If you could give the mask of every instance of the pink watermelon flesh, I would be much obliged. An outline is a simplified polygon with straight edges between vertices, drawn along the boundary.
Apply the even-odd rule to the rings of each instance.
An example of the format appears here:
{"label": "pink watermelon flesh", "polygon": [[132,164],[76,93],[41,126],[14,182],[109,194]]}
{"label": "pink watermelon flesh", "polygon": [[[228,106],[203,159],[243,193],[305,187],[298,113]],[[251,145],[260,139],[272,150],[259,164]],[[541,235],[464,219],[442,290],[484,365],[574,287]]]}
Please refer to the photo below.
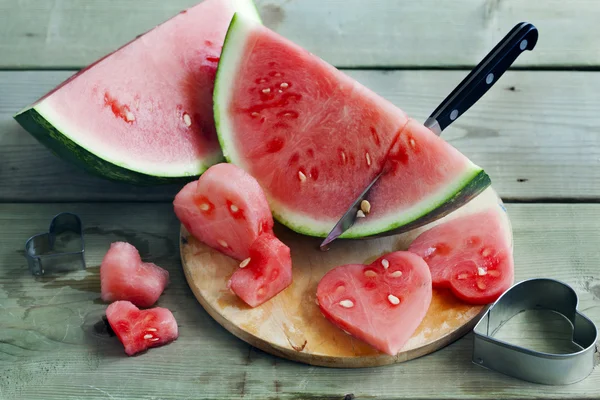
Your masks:
{"label": "pink watermelon flesh", "polygon": [[150,307],[156,302],[168,284],[169,280],[169,272],[154,264],[143,262],[137,249],[129,243],[121,242],[114,242],[110,247],[103,259],[100,268],[101,290],[101,299],[107,302],[112,302],[118,300],[127,300],[140,307]]}
{"label": "pink watermelon flesh", "polygon": [[39,101],[34,107],[43,117],[74,142],[112,163],[134,170],[160,176],[175,176],[196,175],[222,158],[215,130],[212,108],[212,94],[216,70],[224,38],[235,9],[233,0],[207,0],[181,13],[82,71]]}
{"label": "pink watermelon flesh", "polygon": [[251,245],[262,232],[271,232],[273,227],[273,219],[265,196],[261,188],[254,178],[237,166],[225,163],[221,163],[211,167],[197,180],[186,185],[176,196],[174,202],[174,210],[178,218],[190,233],[200,241],[240,261],[249,257]]}
{"label": "pink watermelon flesh", "polygon": [[432,297],[431,276],[427,265],[422,258],[408,252],[399,251],[384,255],[369,265],[355,264],[342,265],[331,270],[320,281],[317,288],[317,299],[323,315],[334,324],[355,337],[392,356],[397,354],[415,331],[427,313]]}
{"label": "pink watermelon flesh", "polygon": [[226,157],[251,173],[263,187],[277,219],[294,230],[316,236],[325,236],[346,210],[349,204],[381,170],[393,143],[397,142],[395,159],[402,168],[396,168],[382,180],[370,195],[372,214],[360,221],[344,237],[354,237],[381,232],[395,226],[409,223],[439,206],[452,197],[482,170],[421,124],[408,118],[404,112],[346,75],[275,32],[235,15],[222,54],[215,90],[215,108],[220,141]]}
{"label": "pink watermelon flesh", "polygon": [[249,257],[240,264],[240,269],[233,274],[228,285],[233,292],[251,307],[256,307],[272,298],[292,283],[292,262],[289,248],[270,233],[264,233],[257,238],[250,248]]}
{"label": "pink watermelon flesh", "polygon": [[507,239],[506,226],[500,213],[504,211],[494,208],[448,221],[434,227],[418,236],[409,247],[410,251],[424,258],[430,268],[434,287],[450,288],[456,296],[466,302],[474,304],[487,304],[493,302],[514,283],[514,265],[511,246]]}
{"label": "pink watermelon flesh", "polygon": [[139,310],[135,305],[128,301],[116,301],[108,306],[106,314],[107,319],[113,331],[124,346],[126,354],[131,356],[152,347],[156,347],[164,345],[173,341],[178,338],[178,328],[177,323],[172,313],[168,309],[159,307],[146,310]]}

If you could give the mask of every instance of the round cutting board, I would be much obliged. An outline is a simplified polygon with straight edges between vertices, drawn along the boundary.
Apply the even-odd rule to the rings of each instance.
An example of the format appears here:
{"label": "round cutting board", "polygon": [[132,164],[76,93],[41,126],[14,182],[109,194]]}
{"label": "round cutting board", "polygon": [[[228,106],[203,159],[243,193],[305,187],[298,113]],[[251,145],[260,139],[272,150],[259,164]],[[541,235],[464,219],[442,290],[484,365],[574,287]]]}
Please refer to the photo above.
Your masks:
{"label": "round cutting board", "polygon": [[182,263],[187,281],[199,302],[213,318],[234,335],[262,350],[275,355],[314,365],[337,367],[365,367],[382,365],[405,361],[428,354],[451,343],[471,330],[484,310],[483,306],[472,306],[458,301],[450,292],[443,290],[434,290],[431,304],[425,317],[413,335],[396,356],[390,356],[376,350],[369,345],[347,334],[325,319],[315,301],[317,284],[324,274],[334,267],[349,263],[368,263],[389,252],[406,249],[419,233],[443,221],[491,207],[502,214],[507,227],[506,231],[512,244],[512,232],[509,219],[501,202],[494,190],[490,187],[471,202],[440,220],[410,232],[383,238],[364,240],[340,240],[332,243],[328,252],[319,251],[320,239],[300,235],[280,226],[276,226],[275,233],[291,249],[293,269],[293,283],[275,297],[254,309],[246,305],[226,288],[227,282],[240,263],[198,241],[182,227],[181,231],[180,248]]}

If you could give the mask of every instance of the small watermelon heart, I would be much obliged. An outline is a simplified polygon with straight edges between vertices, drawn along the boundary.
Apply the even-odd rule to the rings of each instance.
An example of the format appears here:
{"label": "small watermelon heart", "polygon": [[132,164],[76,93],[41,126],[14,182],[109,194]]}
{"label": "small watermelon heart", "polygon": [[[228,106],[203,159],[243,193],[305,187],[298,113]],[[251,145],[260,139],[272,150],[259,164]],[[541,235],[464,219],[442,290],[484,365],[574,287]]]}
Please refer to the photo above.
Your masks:
{"label": "small watermelon heart", "polygon": [[128,301],[117,301],[108,306],[106,313],[107,319],[112,329],[124,346],[126,354],[133,355],[152,347],[157,347],[171,342],[178,338],[178,328],[177,323],[171,311],[165,308],[157,307],[146,310],[139,310],[135,305]]}
{"label": "small watermelon heart", "polygon": [[481,305],[492,303],[513,284],[514,276],[514,265],[511,244],[507,239],[506,226],[503,222],[503,211],[494,208],[450,220],[434,227],[418,236],[409,247],[409,251],[423,257],[431,271],[433,287],[450,288],[456,297],[468,303]]}
{"label": "small watermelon heart", "polygon": [[317,295],[319,306],[324,316],[341,329],[381,351],[391,355],[396,355],[418,327],[428,310],[432,296],[431,276],[427,265],[422,258],[408,252],[400,251],[387,254],[368,265],[358,264],[350,264],[337,267],[327,273],[318,284]]}
{"label": "small watermelon heart", "polygon": [[137,249],[131,244],[124,242],[114,242],[110,247],[103,259],[100,268],[101,290],[101,299],[107,302],[112,302],[118,300],[127,300],[140,307],[146,308],[152,306],[158,299],[169,282],[169,272],[154,264],[143,262]]}

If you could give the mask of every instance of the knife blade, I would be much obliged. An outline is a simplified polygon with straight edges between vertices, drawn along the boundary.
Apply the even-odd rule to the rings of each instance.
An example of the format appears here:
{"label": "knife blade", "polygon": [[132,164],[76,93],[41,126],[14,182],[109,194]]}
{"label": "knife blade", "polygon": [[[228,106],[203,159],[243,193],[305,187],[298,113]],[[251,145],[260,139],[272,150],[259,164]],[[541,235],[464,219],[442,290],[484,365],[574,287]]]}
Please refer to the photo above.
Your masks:
{"label": "knife blade", "polygon": [[[515,25],[504,37],[440,104],[426,120],[423,124],[437,135],[441,135],[442,131],[463,114],[485,94],[499,79],[504,73],[525,50],[533,51],[538,39],[538,29],[529,22],[522,22]],[[321,250],[327,250],[327,246],[355,224],[362,201],[367,198],[371,189],[384,174],[383,170],[373,179],[353,202],[320,245]],[[424,219],[420,226],[434,221],[430,219]],[[454,210],[465,203],[458,202],[453,205]],[[410,230],[419,226],[410,225]],[[439,215],[436,219],[440,218],[444,215]],[[400,233],[396,229],[393,233]]]}

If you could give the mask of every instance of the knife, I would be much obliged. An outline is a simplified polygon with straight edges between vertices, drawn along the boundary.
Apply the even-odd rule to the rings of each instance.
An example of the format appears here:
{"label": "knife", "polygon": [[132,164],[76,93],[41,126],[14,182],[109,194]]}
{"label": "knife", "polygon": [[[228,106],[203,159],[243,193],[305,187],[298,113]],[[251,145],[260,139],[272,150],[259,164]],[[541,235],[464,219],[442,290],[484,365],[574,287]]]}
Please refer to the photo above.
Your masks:
{"label": "knife", "polygon": [[[538,32],[536,27],[530,23],[522,22],[513,27],[510,31],[490,52],[459,84],[443,101],[427,119],[423,124],[437,135],[441,135],[442,131],[464,113],[484,95],[513,63],[521,53],[527,50],[533,50],[538,40]],[[321,250],[327,250],[327,246],[354,225],[362,201],[366,199],[370,190],[384,173],[383,169],[367,186],[353,202],[325,239],[320,246]],[[458,208],[464,204],[457,203],[453,207]],[[420,224],[420,226],[433,221],[428,220]],[[444,215],[439,215],[436,219],[440,218]],[[412,230],[418,226],[411,226]]]}

